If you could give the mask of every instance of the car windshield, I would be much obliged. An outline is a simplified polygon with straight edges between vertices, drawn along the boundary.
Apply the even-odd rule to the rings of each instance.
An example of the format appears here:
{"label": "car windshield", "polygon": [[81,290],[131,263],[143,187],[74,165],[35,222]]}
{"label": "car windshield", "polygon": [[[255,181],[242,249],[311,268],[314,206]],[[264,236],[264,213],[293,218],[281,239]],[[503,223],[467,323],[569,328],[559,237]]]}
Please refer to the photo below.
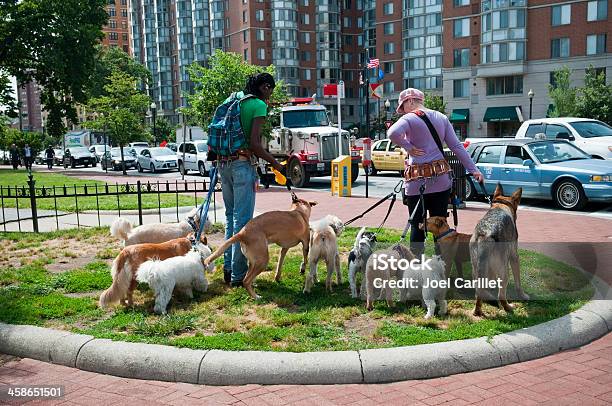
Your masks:
{"label": "car windshield", "polygon": [[[124,157],[128,157],[133,156],[133,148],[123,147]],[[121,149],[119,148],[114,148],[109,152],[111,152],[111,156],[116,157],[120,157],[121,155]]]}
{"label": "car windshield", "polygon": [[563,141],[543,141],[529,144],[529,147],[540,162],[545,163],[562,162],[572,160],[588,159],[591,157],[570,143]]}
{"label": "car windshield", "polygon": [[329,124],[328,118],[325,110],[296,110],[294,111],[287,111],[283,113],[283,125],[288,128],[312,127],[319,126],[328,126]]}
{"label": "car windshield", "polygon": [[582,137],[587,138],[601,137],[608,136],[612,136],[612,127],[602,122],[598,121],[582,121],[578,122],[574,122],[570,123],[574,128]]}
{"label": "car windshield", "polygon": [[71,148],[71,153],[89,153],[89,152],[88,148],[84,147],[74,147],[76,148]]}
{"label": "car windshield", "polygon": [[165,148],[164,147],[160,148],[151,148],[150,150],[151,156],[157,157],[160,156],[175,155],[173,151],[169,148]]}
{"label": "car windshield", "polygon": [[207,143],[199,143],[198,142],[197,147],[198,152],[208,152],[208,148]]}

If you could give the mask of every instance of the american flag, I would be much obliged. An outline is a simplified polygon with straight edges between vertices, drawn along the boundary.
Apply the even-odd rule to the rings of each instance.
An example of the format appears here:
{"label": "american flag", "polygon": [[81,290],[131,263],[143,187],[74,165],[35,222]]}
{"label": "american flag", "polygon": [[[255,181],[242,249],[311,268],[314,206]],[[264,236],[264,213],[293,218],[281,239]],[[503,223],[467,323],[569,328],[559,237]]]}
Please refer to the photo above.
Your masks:
{"label": "american flag", "polygon": [[375,58],[377,59],[370,59],[368,65],[367,63],[367,68],[372,69],[372,68],[376,68],[380,66],[380,62],[379,59]]}

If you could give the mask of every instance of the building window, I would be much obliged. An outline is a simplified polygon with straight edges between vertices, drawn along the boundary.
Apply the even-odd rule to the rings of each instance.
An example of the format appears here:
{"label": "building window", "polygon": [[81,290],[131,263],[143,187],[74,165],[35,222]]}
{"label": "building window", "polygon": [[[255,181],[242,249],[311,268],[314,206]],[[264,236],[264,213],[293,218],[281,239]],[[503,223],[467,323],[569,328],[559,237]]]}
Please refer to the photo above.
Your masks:
{"label": "building window", "polygon": [[258,48],[257,52],[259,61],[260,60],[265,60],[265,49],[263,48]]}
{"label": "building window", "polygon": [[122,10],[121,8],[121,15],[123,18],[127,18],[128,17],[128,13],[127,9],[123,8]]}
{"label": "building window", "polygon": [[494,95],[523,94],[523,76],[507,76],[503,77],[487,78],[487,95],[489,96]]}
{"label": "building window", "polygon": [[458,80],[453,80],[453,97],[455,98],[459,98],[468,97],[469,95],[469,79],[462,79]]}
{"label": "building window", "polygon": [[307,7],[305,6],[309,6],[309,0],[301,0],[300,3],[301,5]]}
{"label": "building window", "polygon": [[606,52],[606,44],[607,34],[595,34],[593,35],[587,35],[587,48],[586,55],[595,55],[602,54]]}
{"label": "building window", "polygon": [[470,49],[468,48],[464,48],[462,49],[455,49],[453,52],[453,66],[456,67],[466,67],[470,65],[469,61],[470,57]]}
{"label": "building window", "polygon": [[248,20],[248,14],[246,10],[243,10],[242,15],[242,22],[245,22],[245,24]]}
{"label": "building window", "polygon": [[310,44],[311,40],[311,37],[310,32],[303,32],[302,35],[302,39],[303,43],[308,44]]}
{"label": "building window", "polygon": [[462,18],[464,19],[460,19],[454,20],[454,36],[455,38],[466,37],[470,35],[470,19],[468,18]]}
{"label": "building window", "polygon": [[113,29],[116,28],[116,21],[114,20],[109,20],[109,28]]}
{"label": "building window", "polygon": [[390,35],[394,34],[394,23],[385,23],[384,26],[384,34],[386,35]]}
{"label": "building window", "polygon": [[113,7],[109,7],[108,10],[108,14],[111,18],[112,17],[116,16],[116,9]]}
{"label": "building window", "polygon": [[394,82],[392,81],[388,81],[390,82],[384,82],[383,86],[383,90],[386,95],[393,93],[395,91]]}
{"label": "building window", "polygon": [[262,29],[258,29],[256,32],[256,39],[259,41],[264,41],[265,39],[265,31]]}
{"label": "building window", "polygon": [[127,33],[123,33],[122,35],[122,39],[123,41],[127,41],[128,39],[128,35]]}
{"label": "building window", "polygon": [[260,22],[264,20],[264,11],[262,10],[257,10],[255,14],[256,20]]}
{"label": "building window", "polygon": [[551,58],[570,57],[570,38],[559,38],[551,40]]}
{"label": "building window", "polygon": [[303,51],[302,54],[302,60],[305,61],[310,61],[311,59],[311,52],[309,51]]}
{"label": "building window", "polygon": [[591,74],[595,76],[596,77],[600,77],[598,76],[603,75],[604,79],[606,78],[606,67],[602,67],[594,68],[591,67],[591,68],[584,69],[587,74]]}
{"label": "building window", "polygon": [[302,72],[304,72],[304,79],[307,80],[311,80],[312,78],[312,71],[310,69],[306,69]]}
{"label": "building window", "polygon": [[392,42],[387,42],[385,43],[384,44],[384,53],[387,54],[394,54],[394,43]]}
{"label": "building window", "polygon": [[301,23],[306,25],[310,24],[309,18],[309,14],[300,14],[300,21]]}
{"label": "building window", "polygon": [[597,0],[595,1],[589,1],[588,6],[587,21],[592,21],[607,20],[607,0]]}
{"label": "building window", "polygon": [[385,15],[389,15],[393,14],[394,10],[394,5],[392,2],[388,2],[383,5],[383,14]]}
{"label": "building window", "polygon": [[343,27],[345,28],[349,28],[351,26],[351,22],[350,17],[344,17],[343,20]]}
{"label": "building window", "polygon": [[394,69],[395,63],[393,62],[385,62],[383,65],[383,67],[384,73],[388,74],[392,74],[394,73]]}
{"label": "building window", "polygon": [[552,9],[552,25],[554,26],[565,25],[570,24],[571,16],[571,7],[570,3],[565,5],[553,6]]}
{"label": "building window", "polygon": [[524,42],[508,42],[506,43],[495,43],[491,45],[486,45],[481,48],[481,59],[482,63],[490,63],[505,62],[519,60],[524,60]]}
{"label": "building window", "polygon": [[117,41],[118,39],[118,33],[116,32],[110,32],[108,33],[109,37],[109,40],[113,41]]}
{"label": "building window", "polygon": [[468,6],[470,4],[470,0],[454,0],[454,5],[455,7]]}
{"label": "building window", "polygon": [[243,50],[243,59],[246,61],[248,61],[248,49],[249,48]]}

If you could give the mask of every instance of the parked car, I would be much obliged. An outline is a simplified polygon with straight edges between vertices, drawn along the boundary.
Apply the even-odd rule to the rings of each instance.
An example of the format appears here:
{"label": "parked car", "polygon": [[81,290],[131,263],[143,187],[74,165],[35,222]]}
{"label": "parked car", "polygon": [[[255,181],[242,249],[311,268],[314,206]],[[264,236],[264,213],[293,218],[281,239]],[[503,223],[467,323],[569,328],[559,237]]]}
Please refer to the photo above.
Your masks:
{"label": "parked car", "polygon": [[168,148],[164,147],[155,147],[151,148],[143,149],[137,158],[137,168],[139,172],[143,172],[143,170],[149,170],[154,173],[159,170],[173,170],[178,168],[178,159],[175,152]]}
{"label": "parked car", "polygon": [[175,143],[168,143],[167,142],[166,147],[171,149],[172,151],[176,153],[178,148],[178,145]]}
{"label": "parked car", "polygon": [[128,144],[128,145],[130,148],[139,147],[145,148],[149,147],[149,146],[148,142],[141,141],[143,142],[133,142]]}
{"label": "parked car", "polygon": [[90,146],[89,151],[93,153],[96,157],[98,163],[100,160],[103,154],[107,151],[111,149],[111,146],[107,145],[106,146],[102,144],[98,144]]}
{"label": "parked car", "polygon": [[407,157],[406,151],[402,148],[394,144],[388,139],[383,139],[374,142],[372,145],[371,154],[372,161],[370,165],[367,169],[369,175],[375,175],[380,171],[393,171],[398,172],[402,177],[404,170],[404,162]]}
{"label": "parked car", "polygon": [[63,157],[63,164],[64,168],[70,167],[73,168],[79,165],[86,167],[90,166],[95,167],[97,161],[94,154],[89,151],[87,147],[70,147],[65,149]]}
{"label": "parked car", "polygon": [[63,164],[64,151],[61,149],[57,148],[53,150],[55,154],[54,157],[54,163],[55,165],[59,165]]}
{"label": "parked car", "polygon": [[35,164],[39,164],[41,165],[46,164],[46,155],[44,150],[36,155],[34,162]]}
{"label": "parked car", "polygon": [[180,144],[176,154],[178,161],[179,170],[182,174],[186,174],[191,170],[197,170],[201,176],[207,176],[212,166],[212,162],[207,161],[208,147],[206,140],[197,140]]}
{"label": "parked car", "polygon": [[[498,182],[509,192],[521,186],[523,190],[522,197],[553,200],[558,207],[568,210],[579,210],[589,201],[612,203],[612,162],[608,160],[594,159],[587,153],[566,140],[552,140],[510,139],[473,143],[468,148],[476,164],[485,177],[485,189],[488,194],[492,194]],[[468,199],[480,194],[481,190],[477,188],[469,177],[466,186],[466,195]]]}
{"label": "parked car", "polygon": [[128,147],[123,147],[123,163],[122,161],[121,152],[121,148],[111,148],[101,159],[101,167],[105,170],[109,168],[116,171],[122,170],[124,165],[126,170],[129,169],[136,168],[137,160],[133,149]]}

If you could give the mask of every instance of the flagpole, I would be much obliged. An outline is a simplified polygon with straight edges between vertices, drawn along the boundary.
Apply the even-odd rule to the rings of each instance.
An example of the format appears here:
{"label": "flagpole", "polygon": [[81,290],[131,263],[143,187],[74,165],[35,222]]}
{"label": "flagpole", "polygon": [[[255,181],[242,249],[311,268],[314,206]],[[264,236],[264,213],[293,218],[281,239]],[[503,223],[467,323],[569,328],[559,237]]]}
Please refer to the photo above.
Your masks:
{"label": "flagpole", "polygon": [[[366,102],[365,106],[366,126],[366,134],[369,139],[371,139],[370,130],[370,123],[369,100],[370,86],[367,65],[369,61],[369,51],[366,45],[366,56],[364,61],[363,74],[365,85],[365,98]],[[368,170],[366,167],[366,189],[365,193],[367,199],[369,196],[369,185]]]}

